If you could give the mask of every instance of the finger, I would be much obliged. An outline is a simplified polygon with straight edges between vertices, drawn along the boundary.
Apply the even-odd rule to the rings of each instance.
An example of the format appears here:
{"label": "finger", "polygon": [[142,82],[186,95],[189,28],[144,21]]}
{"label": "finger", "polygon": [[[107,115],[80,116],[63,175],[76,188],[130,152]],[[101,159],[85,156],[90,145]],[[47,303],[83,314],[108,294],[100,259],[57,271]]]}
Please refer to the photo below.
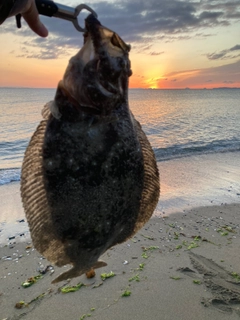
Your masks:
{"label": "finger", "polygon": [[37,34],[42,37],[47,37],[48,33],[48,31],[45,26],[44,26],[40,20],[39,16],[35,3],[35,1],[32,1],[32,3],[30,7],[26,12],[22,13],[22,15],[25,20],[28,24],[31,29]]}

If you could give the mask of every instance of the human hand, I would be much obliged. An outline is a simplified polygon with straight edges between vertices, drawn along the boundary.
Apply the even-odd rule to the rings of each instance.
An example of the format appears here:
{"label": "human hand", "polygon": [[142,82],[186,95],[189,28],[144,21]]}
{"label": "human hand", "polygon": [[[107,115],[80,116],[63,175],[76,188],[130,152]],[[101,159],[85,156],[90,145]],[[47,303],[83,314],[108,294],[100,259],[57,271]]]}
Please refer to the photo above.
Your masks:
{"label": "human hand", "polygon": [[28,0],[25,5],[21,12],[20,12],[24,19],[28,24],[31,29],[37,34],[42,37],[47,37],[48,35],[48,31],[45,26],[44,26],[40,20],[37,8],[36,7],[35,0]]}
{"label": "human hand", "polygon": [[48,31],[44,25],[40,22],[38,11],[35,2],[35,0],[0,0],[0,26],[7,18],[21,14],[32,30],[40,36],[42,37],[46,37],[48,35]]}

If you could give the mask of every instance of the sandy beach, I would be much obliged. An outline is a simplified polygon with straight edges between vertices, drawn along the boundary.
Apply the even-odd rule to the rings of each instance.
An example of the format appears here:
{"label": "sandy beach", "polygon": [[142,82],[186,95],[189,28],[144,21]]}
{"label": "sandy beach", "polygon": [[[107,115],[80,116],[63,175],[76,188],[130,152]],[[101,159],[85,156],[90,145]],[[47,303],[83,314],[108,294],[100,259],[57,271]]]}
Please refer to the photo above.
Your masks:
{"label": "sandy beach", "polygon": [[[218,206],[202,207],[166,216],[153,217],[149,222],[136,236],[125,243],[117,246],[105,253],[102,258],[108,265],[101,269],[96,270],[96,276],[88,280],[85,275],[67,282],[63,282],[56,285],[51,284],[52,279],[61,273],[65,268],[46,268],[50,264],[32,246],[30,240],[26,242],[19,242],[12,238],[7,245],[2,244],[0,250],[0,320],[30,319],[38,320],[42,319],[59,320],[69,319],[74,320],[91,318],[101,320],[140,319],[144,320],[167,319],[171,320],[240,319],[240,261],[239,257],[240,239],[240,204],[225,205]],[[35,283],[27,288],[22,286],[30,277],[35,277]],[[65,287],[74,287],[79,290],[73,292],[63,293]],[[102,281],[103,274],[111,276]]]}

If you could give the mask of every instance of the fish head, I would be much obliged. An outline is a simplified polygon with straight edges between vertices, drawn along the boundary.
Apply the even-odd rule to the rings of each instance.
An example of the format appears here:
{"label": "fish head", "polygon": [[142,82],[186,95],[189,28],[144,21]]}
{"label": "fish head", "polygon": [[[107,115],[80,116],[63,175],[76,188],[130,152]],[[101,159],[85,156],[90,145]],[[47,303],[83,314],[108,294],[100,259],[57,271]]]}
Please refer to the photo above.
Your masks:
{"label": "fish head", "polygon": [[86,31],[84,34],[84,44],[80,51],[73,57],[70,60],[62,81],[59,84],[58,91],[55,100],[61,102],[62,96],[67,97],[70,102],[79,108],[92,113],[101,114],[107,114],[121,102],[127,101],[128,93],[128,77],[132,74],[129,57],[130,46],[123,41],[117,33],[101,25],[95,16],[91,14],[86,18],[85,23]]}

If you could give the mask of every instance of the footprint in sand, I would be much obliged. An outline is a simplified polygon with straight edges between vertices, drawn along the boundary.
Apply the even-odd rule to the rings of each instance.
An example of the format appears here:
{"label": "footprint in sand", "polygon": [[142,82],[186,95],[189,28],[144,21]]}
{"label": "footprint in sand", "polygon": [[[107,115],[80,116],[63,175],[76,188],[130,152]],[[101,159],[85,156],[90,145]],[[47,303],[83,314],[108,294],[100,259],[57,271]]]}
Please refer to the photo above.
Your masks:
{"label": "footprint in sand", "polygon": [[[208,290],[212,293],[213,297],[212,299],[207,299],[203,298],[202,302],[204,306],[211,306],[216,308],[224,312],[230,313],[235,312],[240,316],[240,282],[236,282],[233,276],[233,274],[217,264],[215,262],[200,255],[191,252],[189,253],[191,262],[194,268],[198,273]],[[188,268],[182,268],[178,270],[191,277],[196,277],[196,272]]]}

